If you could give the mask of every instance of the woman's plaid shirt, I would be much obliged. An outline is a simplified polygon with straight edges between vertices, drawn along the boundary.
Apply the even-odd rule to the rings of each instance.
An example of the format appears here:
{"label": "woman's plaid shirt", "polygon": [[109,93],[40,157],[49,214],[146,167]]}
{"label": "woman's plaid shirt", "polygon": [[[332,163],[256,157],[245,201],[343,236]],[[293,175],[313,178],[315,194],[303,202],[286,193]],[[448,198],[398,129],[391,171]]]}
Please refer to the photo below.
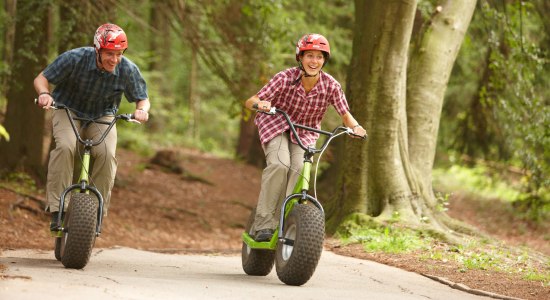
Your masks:
{"label": "woman's plaid shirt", "polygon": [[[271,105],[286,112],[289,116],[292,122],[306,126],[320,129],[321,121],[329,105],[333,105],[336,110],[340,115],[344,115],[349,111],[349,107],[341,86],[333,77],[326,73],[321,71],[319,80],[310,92],[306,94],[305,90],[300,81],[301,70],[297,67],[282,71],[277,74],[259,91],[257,95],[261,100],[271,102]],[[261,143],[264,144],[268,142],[276,136],[289,129],[289,126],[282,115],[270,115],[257,113],[255,123],[258,127]],[[304,145],[314,145],[319,136],[318,133],[312,132],[297,128],[297,132]],[[291,142],[298,143],[292,134]]]}

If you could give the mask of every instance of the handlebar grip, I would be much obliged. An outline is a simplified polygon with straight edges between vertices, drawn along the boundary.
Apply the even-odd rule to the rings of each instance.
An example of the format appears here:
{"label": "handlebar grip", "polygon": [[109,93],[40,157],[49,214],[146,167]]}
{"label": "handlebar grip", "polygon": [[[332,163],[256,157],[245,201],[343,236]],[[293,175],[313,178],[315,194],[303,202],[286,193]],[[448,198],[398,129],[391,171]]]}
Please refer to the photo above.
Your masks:
{"label": "handlebar grip", "polygon": [[[61,105],[58,107],[55,101],[52,101],[51,107],[56,108],[61,108],[64,106],[62,105]],[[34,98],[34,104],[37,105],[38,105],[38,98]]]}

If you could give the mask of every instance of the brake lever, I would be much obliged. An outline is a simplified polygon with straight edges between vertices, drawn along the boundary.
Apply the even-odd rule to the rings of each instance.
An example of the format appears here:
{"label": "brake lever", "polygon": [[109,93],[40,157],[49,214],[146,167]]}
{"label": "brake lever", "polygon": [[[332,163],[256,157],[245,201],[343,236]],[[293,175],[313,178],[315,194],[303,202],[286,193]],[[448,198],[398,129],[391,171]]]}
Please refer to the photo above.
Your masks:
{"label": "brake lever", "polygon": [[140,121],[136,120],[134,115],[132,114],[122,114],[121,113],[120,118],[128,122],[140,124],[143,124]]}

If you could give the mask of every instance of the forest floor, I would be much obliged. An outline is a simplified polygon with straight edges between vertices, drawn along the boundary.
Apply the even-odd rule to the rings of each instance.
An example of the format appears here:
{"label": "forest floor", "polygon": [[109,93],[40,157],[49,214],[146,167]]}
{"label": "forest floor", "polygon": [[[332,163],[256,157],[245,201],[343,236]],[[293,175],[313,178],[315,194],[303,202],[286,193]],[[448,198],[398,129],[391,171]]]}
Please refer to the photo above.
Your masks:
{"label": "forest floor", "polygon": [[[118,174],[108,215],[104,222],[101,235],[96,242],[95,248],[122,246],[152,251],[191,253],[219,253],[238,254],[241,248],[240,237],[249,214],[255,204],[259,190],[261,170],[241,163],[190,150],[173,151],[152,163],[150,159],[142,157],[120,148]],[[360,244],[345,245],[335,238],[327,237],[325,248],[338,254],[371,260],[428,276],[463,289],[489,292],[501,295],[501,299],[519,298],[524,299],[550,299],[550,287],[538,281],[528,280],[514,272],[497,271],[491,268],[481,269],[470,269],[452,260],[428,259],[422,251],[404,254],[366,253]],[[449,215],[476,227],[479,231],[502,242],[502,247],[522,249],[540,258],[540,263],[530,266],[548,274],[550,250],[549,235],[550,225],[535,225],[515,217],[505,205],[497,201],[479,201],[457,194],[450,199]],[[18,189],[23,183],[12,179],[8,181],[0,181],[0,222],[3,232],[0,236],[0,250],[26,248],[53,249],[53,241],[48,230],[49,216],[43,211],[44,191],[38,188],[33,191]]]}

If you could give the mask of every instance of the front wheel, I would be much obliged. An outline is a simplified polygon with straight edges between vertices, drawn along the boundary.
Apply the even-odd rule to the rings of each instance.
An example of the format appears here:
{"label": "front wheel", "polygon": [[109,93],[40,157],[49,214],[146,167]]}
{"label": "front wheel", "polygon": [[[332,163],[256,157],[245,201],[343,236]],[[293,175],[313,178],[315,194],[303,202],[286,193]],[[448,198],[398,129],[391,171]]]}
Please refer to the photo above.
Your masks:
{"label": "front wheel", "polygon": [[290,285],[299,286],[305,284],[311,277],[315,270],[321,255],[324,239],[324,215],[318,208],[312,205],[302,204],[296,204],[286,219],[282,235],[284,242],[279,242],[276,251],[276,270],[278,278],[286,284]]}
{"label": "front wheel", "polygon": [[[275,258],[275,252],[271,250],[255,249],[250,248],[244,241],[242,244],[242,267],[246,274],[254,276],[265,276],[269,274],[272,270]],[[257,209],[253,209],[250,216],[245,229],[249,234],[252,234],[251,229],[255,218],[256,210]]]}
{"label": "front wheel", "polygon": [[65,217],[64,228],[61,240],[61,247],[60,252],[62,264],[67,268],[82,269],[87,265],[94,245],[96,236],[97,214],[97,200],[89,194],[79,193],[72,196]]}

